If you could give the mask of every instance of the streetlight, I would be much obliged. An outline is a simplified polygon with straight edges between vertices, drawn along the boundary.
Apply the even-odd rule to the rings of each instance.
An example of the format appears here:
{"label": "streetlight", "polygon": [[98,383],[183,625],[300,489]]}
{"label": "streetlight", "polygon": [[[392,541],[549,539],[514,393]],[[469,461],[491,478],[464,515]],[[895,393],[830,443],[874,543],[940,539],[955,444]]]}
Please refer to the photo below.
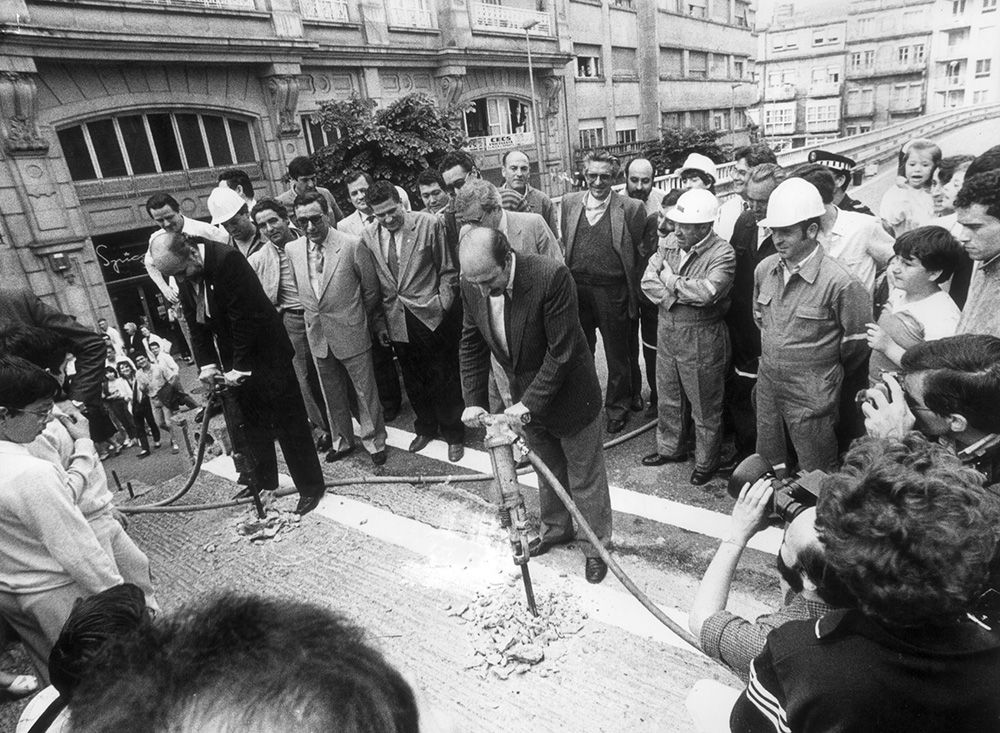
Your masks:
{"label": "streetlight", "polygon": [[541,148],[539,122],[534,84],[533,67],[530,38],[530,30],[539,24],[539,19],[527,20],[522,26],[525,32],[527,53],[530,92],[532,111],[533,138],[537,161],[539,177],[539,188],[545,189],[542,177],[543,167],[543,160]]}

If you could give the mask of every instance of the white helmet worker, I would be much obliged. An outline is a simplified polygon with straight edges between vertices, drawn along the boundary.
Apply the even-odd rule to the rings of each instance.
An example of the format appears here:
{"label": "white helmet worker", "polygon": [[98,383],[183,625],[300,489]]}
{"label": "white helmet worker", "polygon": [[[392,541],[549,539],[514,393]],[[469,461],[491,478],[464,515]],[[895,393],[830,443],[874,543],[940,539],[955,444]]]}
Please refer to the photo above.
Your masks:
{"label": "white helmet worker", "polygon": [[826,210],[819,192],[814,185],[801,178],[793,177],[785,180],[776,187],[769,197],[765,218],[758,223],[758,227],[776,228],[789,226],[823,216]]}
{"label": "white helmet worker", "polygon": [[246,205],[246,201],[235,191],[227,187],[219,186],[212,190],[208,198],[207,204],[211,217],[211,225],[217,225],[222,224],[230,220]]}
{"label": "white helmet worker", "polygon": [[686,158],[679,171],[682,175],[685,170],[695,169],[711,176],[714,182],[718,180],[717,168],[711,159],[704,155],[696,153],[691,153]]}
{"label": "white helmet worker", "polygon": [[708,189],[690,189],[681,195],[677,201],[676,205],[666,212],[666,217],[676,223],[687,224],[713,223],[717,218],[719,207],[718,199]]}

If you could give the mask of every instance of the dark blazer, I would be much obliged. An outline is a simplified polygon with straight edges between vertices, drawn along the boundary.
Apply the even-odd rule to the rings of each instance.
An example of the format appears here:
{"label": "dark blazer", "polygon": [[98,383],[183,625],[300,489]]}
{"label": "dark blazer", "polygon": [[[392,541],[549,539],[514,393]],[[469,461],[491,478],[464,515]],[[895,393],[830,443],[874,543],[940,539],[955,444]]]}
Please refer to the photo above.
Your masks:
{"label": "dark blazer", "polygon": [[[638,313],[637,308],[640,278],[642,270],[639,266],[640,257],[639,252],[647,219],[645,207],[642,202],[612,191],[609,206],[611,221],[612,240],[611,245],[620,258],[628,281],[629,316],[635,318]],[[563,198],[561,230],[566,262],[570,265],[577,227],[584,210],[587,191],[566,194]]]}
{"label": "dark blazer", "polygon": [[197,315],[198,283],[189,278],[179,283],[179,297],[190,328],[193,354],[198,365],[219,364],[225,372],[232,369],[251,372],[285,367],[290,368],[293,349],[278,313],[270,301],[251,265],[235,248],[216,242],[206,242],[203,273],[208,303],[208,316],[205,323],[198,323]]}
{"label": "dark blazer", "polygon": [[568,269],[550,258],[533,255],[516,255],[508,337],[508,359],[496,342],[489,320],[489,303],[478,287],[462,280],[461,287],[464,310],[464,323],[460,349],[460,363],[464,401],[467,406],[477,405],[488,409],[489,356],[491,351],[510,377],[512,397],[530,410],[533,419],[558,438],[574,435],[596,418],[602,407],[601,393],[592,356],[579,321],[576,288]]}
{"label": "dark blazer", "polygon": [[71,398],[88,405],[101,405],[101,389],[104,381],[104,368],[106,349],[102,336],[77,322],[75,318],[65,314],[47,305],[29,290],[17,288],[2,288],[0,292],[0,328],[12,324],[23,324],[52,330],[69,340],[69,350],[75,357],[76,374],[71,387]]}
{"label": "dark blazer", "polygon": [[736,267],[731,295],[731,304],[725,318],[730,333],[734,367],[742,372],[756,374],[761,348],[760,333],[753,318],[754,271],[759,263],[768,256],[776,253],[771,236],[766,237],[758,248],[758,224],[750,211],[744,211],[737,220],[730,243],[736,253]]}

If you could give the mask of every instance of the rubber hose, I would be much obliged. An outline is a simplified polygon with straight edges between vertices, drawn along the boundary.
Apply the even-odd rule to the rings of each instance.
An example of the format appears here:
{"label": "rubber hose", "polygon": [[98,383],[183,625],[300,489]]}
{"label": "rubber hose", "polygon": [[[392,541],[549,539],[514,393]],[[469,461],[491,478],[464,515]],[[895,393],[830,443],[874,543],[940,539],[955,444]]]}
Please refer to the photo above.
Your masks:
{"label": "rubber hose", "polygon": [[[170,497],[151,503],[148,507],[162,507],[174,503],[185,495],[192,488],[201,468],[206,448],[208,431],[207,427],[209,422],[213,400],[211,399],[205,404],[201,424],[201,429],[194,464],[187,480],[182,488]],[[128,509],[120,509],[124,513],[128,513]]]}
{"label": "rubber hose", "polygon": [[700,652],[700,646],[692,634],[668,617],[624,572],[608,552],[587,522],[571,497],[553,473],[537,455],[529,449],[526,455],[541,477],[545,479],[556,493],[592,545],[596,548],[601,558],[630,593],[656,618],[681,639]]}

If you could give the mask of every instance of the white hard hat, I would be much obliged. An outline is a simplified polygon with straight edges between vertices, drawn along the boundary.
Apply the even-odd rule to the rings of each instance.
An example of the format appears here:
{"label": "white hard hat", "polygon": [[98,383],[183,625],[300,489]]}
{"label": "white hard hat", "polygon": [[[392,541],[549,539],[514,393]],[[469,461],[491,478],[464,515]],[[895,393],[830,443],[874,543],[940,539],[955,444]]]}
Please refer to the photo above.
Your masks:
{"label": "white hard hat", "polygon": [[211,217],[211,225],[219,225],[231,219],[246,205],[246,201],[235,191],[227,187],[219,186],[212,190],[208,198],[207,204]]}
{"label": "white hard hat", "polygon": [[709,223],[715,221],[718,213],[719,203],[715,195],[706,189],[691,189],[682,194],[677,201],[676,205],[666,212],[666,217],[676,223],[689,224]]}
{"label": "white hard hat", "polygon": [[814,185],[801,178],[793,177],[785,180],[776,187],[769,197],[765,218],[759,222],[758,226],[772,228],[789,226],[825,215],[825,207],[819,192]]}
{"label": "white hard hat", "polygon": [[680,172],[689,169],[695,169],[703,172],[711,176],[714,180],[718,180],[717,168],[711,159],[706,156],[695,153],[689,154],[680,168]]}

